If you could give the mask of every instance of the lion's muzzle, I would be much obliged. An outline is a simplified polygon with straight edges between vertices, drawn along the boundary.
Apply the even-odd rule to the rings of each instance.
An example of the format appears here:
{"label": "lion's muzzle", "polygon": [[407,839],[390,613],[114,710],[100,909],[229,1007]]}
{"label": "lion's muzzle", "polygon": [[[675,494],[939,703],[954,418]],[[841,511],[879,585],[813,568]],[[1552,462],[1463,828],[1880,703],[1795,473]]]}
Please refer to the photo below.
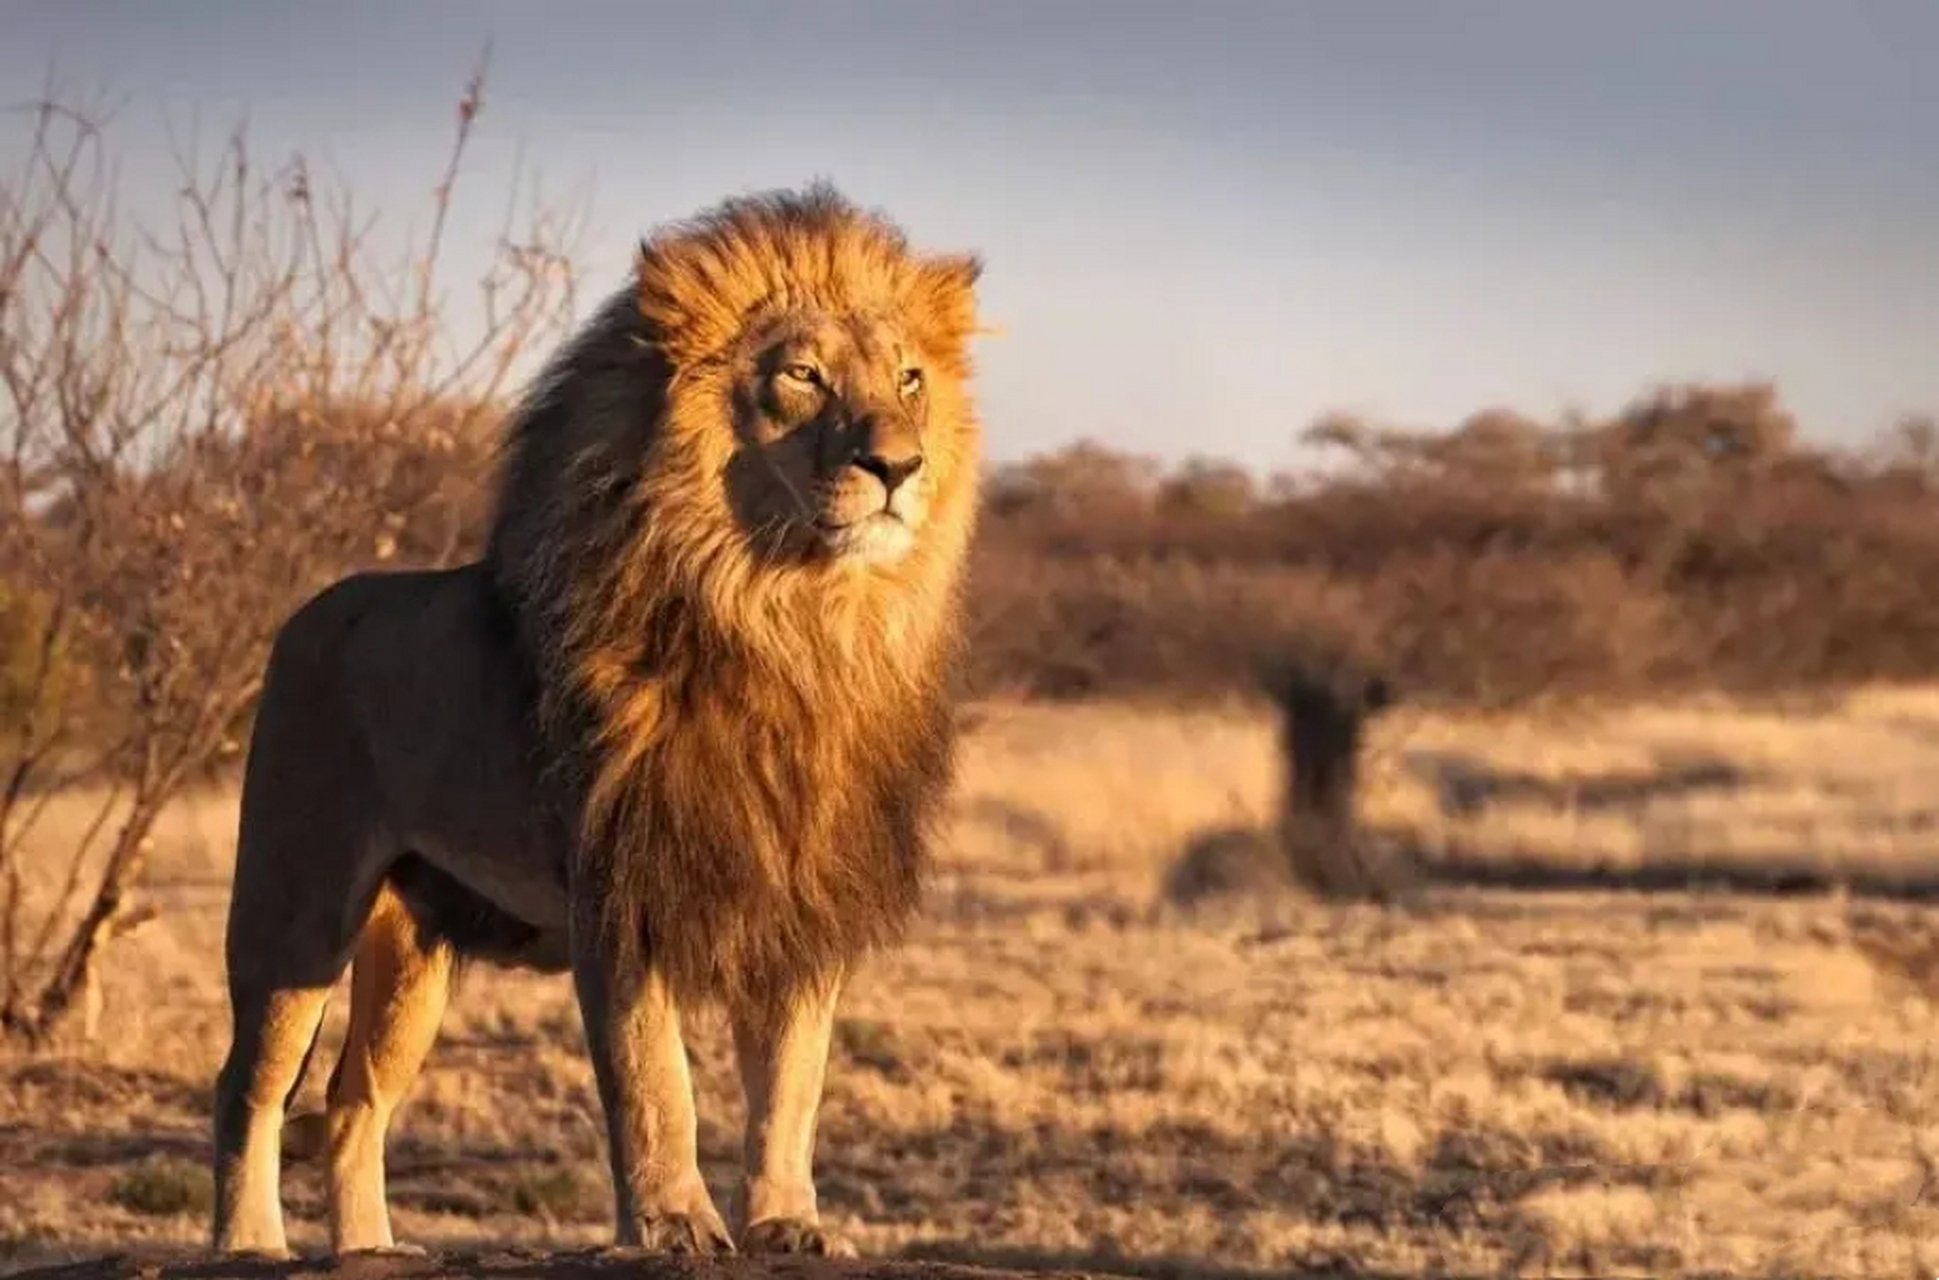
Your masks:
{"label": "lion's muzzle", "polygon": [[911,546],[926,509],[923,495],[925,458],[918,433],[893,415],[871,414],[858,418],[841,434],[849,449],[824,488],[826,497],[817,525],[826,548],[837,557],[875,563],[898,560]]}

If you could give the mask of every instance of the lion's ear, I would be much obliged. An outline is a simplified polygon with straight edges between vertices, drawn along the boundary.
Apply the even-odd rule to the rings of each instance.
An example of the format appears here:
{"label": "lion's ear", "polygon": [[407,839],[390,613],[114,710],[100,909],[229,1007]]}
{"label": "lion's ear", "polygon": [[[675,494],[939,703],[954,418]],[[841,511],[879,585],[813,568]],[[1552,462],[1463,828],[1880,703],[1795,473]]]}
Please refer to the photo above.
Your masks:
{"label": "lion's ear", "polygon": [[975,289],[983,270],[982,258],[972,253],[929,256],[917,268],[912,304],[919,321],[937,344],[951,350],[962,350],[978,327]]}
{"label": "lion's ear", "polygon": [[974,253],[935,255],[925,260],[923,270],[937,279],[941,285],[972,296],[983,272],[983,263],[980,256]]}

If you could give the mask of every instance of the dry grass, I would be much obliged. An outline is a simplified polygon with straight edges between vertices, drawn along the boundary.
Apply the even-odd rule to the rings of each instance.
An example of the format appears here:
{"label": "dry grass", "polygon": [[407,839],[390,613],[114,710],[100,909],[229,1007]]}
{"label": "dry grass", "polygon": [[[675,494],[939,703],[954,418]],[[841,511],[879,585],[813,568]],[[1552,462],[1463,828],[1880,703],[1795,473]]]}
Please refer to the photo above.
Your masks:
{"label": "dry grass", "polygon": [[1373,822],[1429,856],[1479,863],[1513,861],[1557,871],[1595,868],[1619,877],[1671,865],[1729,874],[1814,871],[1834,880],[1939,881],[1939,690],[1867,690],[1790,706],[1738,707],[1719,700],[1494,720],[1488,723],[1430,717],[1395,724],[1366,804]]}
{"label": "dry grass", "polygon": [[[1925,988],[1855,950],[1843,901],[1695,895],[1489,893],[1441,888],[1408,914],[1267,895],[1188,912],[1160,900],[1167,864],[1204,827],[1266,817],[1275,787],[1271,724],[1258,716],[1004,707],[992,710],[967,752],[956,822],[920,939],[865,971],[846,1005],[820,1145],[823,1204],[871,1250],[1015,1263],[1186,1260],[1209,1271],[1351,1265],[1392,1272],[1930,1276],[1939,1264],[1939,1214],[1922,1193],[1939,1149],[1932,1043],[1939,1023]],[[1872,692],[1786,717],[1715,704],[1488,722],[1401,712],[1377,727],[1369,816],[1426,850],[1506,851],[1567,864],[1811,857],[1845,868],[1915,869],[1934,858],[1939,795],[1939,691]],[[116,951],[98,1044],[43,1061],[0,1059],[0,1267],[142,1242],[200,1243],[208,1086],[227,1035],[217,967],[233,799],[211,794],[169,814],[149,876],[166,916]],[[427,1244],[596,1242],[607,1228],[596,1103],[566,982],[473,973],[392,1143],[399,1234]],[[733,1173],[739,1102],[721,1029],[706,1025],[696,1051],[709,1173],[723,1189]],[[287,1193],[299,1248],[323,1243],[317,1170],[295,1169]],[[1930,925],[1898,907],[1889,918],[1901,953]]]}

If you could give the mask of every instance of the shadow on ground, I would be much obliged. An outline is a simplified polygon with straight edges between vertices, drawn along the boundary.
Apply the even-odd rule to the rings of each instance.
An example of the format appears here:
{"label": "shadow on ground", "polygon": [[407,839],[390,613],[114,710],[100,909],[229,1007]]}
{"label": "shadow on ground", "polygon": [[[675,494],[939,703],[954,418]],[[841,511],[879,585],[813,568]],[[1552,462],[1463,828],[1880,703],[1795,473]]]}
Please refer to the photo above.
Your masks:
{"label": "shadow on ground", "polygon": [[771,1262],[753,1259],[699,1260],[602,1250],[547,1252],[520,1250],[445,1252],[424,1256],[375,1255],[336,1260],[310,1258],[285,1261],[218,1259],[188,1255],[124,1255],[77,1261],[16,1274],[36,1280],[307,1280],[329,1276],[333,1280],[715,1280],[745,1280],[785,1276],[795,1280],[842,1277],[846,1280],[956,1280],[1002,1274],[938,1262],[873,1259],[843,1262],[804,1258]]}
{"label": "shadow on ground", "polygon": [[1358,1280],[1408,1280],[1400,1274],[1362,1270],[1349,1263],[1292,1269],[1223,1267],[1195,1258],[1164,1257],[1131,1259],[1110,1252],[980,1248],[951,1244],[916,1245],[900,1255],[917,1261],[935,1261],[997,1271],[1031,1274],[1060,1273],[1135,1277],[1139,1280],[1299,1280],[1303,1277],[1353,1276]]}
{"label": "shadow on ground", "polygon": [[[1856,868],[1827,868],[1816,851],[1807,849],[1749,860],[1653,855],[1645,866],[1584,863],[1579,856],[1538,850],[1513,854],[1455,848],[1432,853],[1402,847],[1397,854],[1413,861],[1434,882],[1447,885],[1527,891],[1590,891],[1671,892],[1711,890],[1768,897],[1821,896],[1840,889],[1854,896],[1919,903],[1939,901],[1939,874]],[[1405,757],[1406,766],[1435,788],[1443,815],[1466,818],[1494,805],[1510,804],[1584,814],[1642,808],[1660,799],[1736,791],[1756,782],[1756,776],[1727,761],[1711,758],[1664,761],[1658,768],[1597,775],[1560,781],[1491,766],[1480,759],[1455,753],[1414,752]],[[1370,840],[1400,845],[1405,837],[1373,830]],[[1921,816],[1939,832],[1939,814]]]}
{"label": "shadow on ground", "polygon": [[1655,769],[1619,771],[1560,780],[1527,772],[1502,768],[1476,756],[1458,752],[1416,750],[1403,753],[1402,764],[1416,777],[1434,787],[1443,813],[1451,815],[1472,815],[1493,804],[1521,803],[1586,813],[1642,807],[1658,800],[1739,790],[1757,780],[1754,775],[1727,760],[1707,757],[1665,760]]}
{"label": "shadow on ground", "polygon": [[[1757,860],[1653,854],[1643,866],[1586,860],[1579,851],[1524,849],[1511,854],[1475,847],[1424,848],[1405,831],[1371,825],[1356,831],[1336,830],[1327,858],[1366,866],[1370,879],[1394,887],[1387,897],[1405,901],[1432,887],[1541,892],[1676,893],[1710,891],[1761,897],[1817,897],[1840,891],[1854,898],[1921,904],[1939,902],[1939,872],[1827,865],[1815,849],[1763,856]],[[1450,752],[1410,752],[1405,758],[1406,768],[1434,788],[1444,817],[1469,818],[1492,806],[1511,805],[1585,814],[1644,807],[1662,798],[1735,791],[1755,782],[1755,776],[1725,761],[1702,758],[1666,761],[1660,768],[1560,780],[1493,767],[1476,757]],[[1164,879],[1165,900],[1186,907],[1297,886],[1326,889],[1285,855],[1280,835],[1263,828],[1224,824],[1201,831],[1187,841]],[[1906,819],[1916,829],[1930,826],[1939,847],[1939,810]]]}

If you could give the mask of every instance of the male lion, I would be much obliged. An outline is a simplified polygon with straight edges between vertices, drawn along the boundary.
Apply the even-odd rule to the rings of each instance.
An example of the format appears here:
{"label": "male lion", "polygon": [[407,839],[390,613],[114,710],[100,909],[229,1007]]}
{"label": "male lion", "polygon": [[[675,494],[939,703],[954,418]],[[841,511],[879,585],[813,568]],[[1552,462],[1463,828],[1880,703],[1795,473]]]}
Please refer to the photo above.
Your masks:
{"label": "male lion", "polygon": [[[350,1019],[325,1118],[332,1245],[336,1251],[394,1248],[385,1200],[383,1135],[435,1039],[455,964],[470,959],[572,974],[605,1116],[619,1244],[684,1252],[854,1253],[818,1220],[811,1154],[835,1005],[858,958],[895,938],[917,904],[925,846],[952,764],[951,674],[960,643],[960,582],[975,509],[981,435],[968,391],[980,258],[913,254],[900,230],[821,185],[734,200],[642,243],[632,284],[610,300],[539,378],[509,427],[487,549],[480,561],[445,571],[357,574],[326,589],[289,617],[274,643],[246,769],[226,952],[234,1039],[216,1085],[213,1238],[218,1250],[287,1254],[278,1181],[284,1111],[313,1049],[328,990],[354,956]],[[732,1237],[701,1177],[681,1015],[706,1002],[725,1008],[750,1112]]]}

